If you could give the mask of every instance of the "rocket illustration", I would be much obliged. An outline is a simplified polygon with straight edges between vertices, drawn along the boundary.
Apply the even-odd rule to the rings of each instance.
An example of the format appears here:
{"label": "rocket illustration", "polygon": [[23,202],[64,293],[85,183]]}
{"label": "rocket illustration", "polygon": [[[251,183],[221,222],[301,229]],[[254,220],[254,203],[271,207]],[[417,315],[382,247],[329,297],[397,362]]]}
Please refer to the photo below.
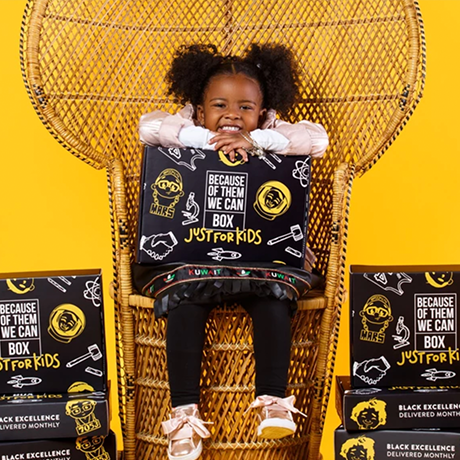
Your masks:
{"label": "rocket illustration", "polygon": [[213,248],[212,252],[207,253],[207,255],[211,256],[213,260],[221,261],[225,259],[228,260],[235,260],[240,258],[242,254],[234,251],[226,250],[222,248]]}
{"label": "rocket illustration", "polygon": [[432,369],[427,369],[424,374],[421,374],[422,377],[426,377],[427,380],[435,381],[439,379],[448,379],[453,378],[456,374],[455,372],[447,370],[438,370],[435,368],[430,368]]}
{"label": "rocket illustration", "polygon": [[37,385],[42,382],[42,379],[37,377],[23,377],[22,375],[12,376],[11,379],[7,383],[12,385],[13,387],[18,388],[22,388],[25,386],[30,386]]}

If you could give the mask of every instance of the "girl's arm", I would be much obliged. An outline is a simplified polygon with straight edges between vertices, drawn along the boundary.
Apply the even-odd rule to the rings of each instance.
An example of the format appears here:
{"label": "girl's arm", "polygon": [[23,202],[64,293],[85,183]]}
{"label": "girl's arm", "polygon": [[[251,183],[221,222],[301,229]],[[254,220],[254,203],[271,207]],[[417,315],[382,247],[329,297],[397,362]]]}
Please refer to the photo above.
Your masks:
{"label": "girl's arm", "polygon": [[257,130],[251,133],[256,141],[260,143],[256,137],[261,136],[264,130],[272,130],[284,136],[288,141],[288,145],[276,153],[288,155],[310,155],[317,158],[323,155],[329,143],[328,135],[322,125],[306,121],[301,121],[295,124],[291,124],[276,118],[274,112],[269,111],[266,122],[262,125],[262,130]]}
{"label": "girl's arm", "polygon": [[[290,155],[310,155],[314,157],[321,157],[328,146],[328,135],[321,125],[305,121],[293,124],[277,119],[274,111],[270,110],[266,120],[261,129],[254,130],[251,134],[256,142],[265,149],[275,153]],[[153,146],[160,145],[167,147],[176,147],[180,148],[189,147],[214,149],[217,145],[208,143],[215,134],[203,128],[195,126],[193,120],[193,109],[192,105],[187,105],[175,115],[160,111],[155,111],[142,116],[139,123],[139,133],[141,142]]]}
{"label": "girl's arm", "polygon": [[139,122],[139,135],[142,143],[154,146],[160,145],[166,147],[173,147],[184,148],[185,146],[179,139],[180,132],[184,127],[195,126],[192,119],[193,113],[193,106],[187,105],[180,111],[174,115],[161,111],[155,111],[142,115]]}
{"label": "girl's arm", "polygon": [[[255,143],[264,149],[272,153],[287,155],[309,155],[316,158],[321,157],[324,153],[329,143],[328,136],[325,130],[320,124],[316,124],[308,121],[302,121],[295,124],[291,124],[276,118],[276,113],[271,109],[267,114],[267,118],[260,129],[257,129],[249,133]],[[215,133],[209,140],[214,149],[221,149],[225,152],[230,154],[232,160],[236,151],[247,158],[244,149],[250,149],[252,145],[248,143],[244,134],[234,133]]]}

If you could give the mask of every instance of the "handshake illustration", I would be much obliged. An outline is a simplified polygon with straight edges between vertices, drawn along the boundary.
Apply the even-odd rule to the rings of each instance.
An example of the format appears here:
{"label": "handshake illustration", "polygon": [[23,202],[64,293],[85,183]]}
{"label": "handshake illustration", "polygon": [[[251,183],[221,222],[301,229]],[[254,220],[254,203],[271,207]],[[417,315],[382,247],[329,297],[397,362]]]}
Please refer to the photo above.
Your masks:
{"label": "handshake illustration", "polygon": [[171,231],[167,233],[161,233],[152,235],[148,237],[142,235],[140,242],[140,249],[146,252],[149,256],[155,260],[162,260],[168,255],[172,252],[173,248],[178,244],[178,242],[174,234]]}
{"label": "handshake illustration", "polygon": [[377,358],[373,358],[364,361],[360,363],[355,362],[353,366],[353,374],[362,380],[366,383],[370,385],[375,385],[385,376],[387,371],[391,367],[387,360],[384,356]]}

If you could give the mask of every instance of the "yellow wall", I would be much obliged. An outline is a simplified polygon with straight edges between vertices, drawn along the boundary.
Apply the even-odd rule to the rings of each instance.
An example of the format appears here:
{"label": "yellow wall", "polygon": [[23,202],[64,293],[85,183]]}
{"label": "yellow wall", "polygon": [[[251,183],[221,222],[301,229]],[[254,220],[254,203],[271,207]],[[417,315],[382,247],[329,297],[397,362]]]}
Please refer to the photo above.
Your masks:
{"label": "yellow wall", "polygon": [[[460,0],[419,0],[426,28],[428,55],[428,73],[424,98],[409,123],[395,143],[372,170],[354,183],[351,210],[348,249],[348,264],[425,264],[460,263],[460,241],[458,229],[460,225],[460,191],[458,173],[460,169],[460,122],[457,113],[460,106],[459,78],[460,20]],[[21,79],[18,55],[18,45],[21,20],[26,0],[0,0],[1,97],[0,235],[0,272],[57,269],[102,268],[104,275],[110,377],[115,380],[114,367],[112,305],[107,291],[111,276],[110,225],[108,211],[105,173],[91,168],[65,151],[44,128],[30,104]],[[336,372],[343,375],[348,373],[348,309],[344,308]],[[333,431],[339,423],[331,398],[322,451],[325,459],[332,460]]]}
{"label": "yellow wall", "polygon": [[[41,123],[30,102],[22,80],[19,61],[19,39],[22,15],[26,4],[26,0],[0,0],[1,85],[0,134],[1,143],[0,152],[0,272],[56,270],[102,268],[104,289],[109,372],[109,377],[115,382],[116,378],[113,329],[113,304],[108,293],[112,270],[111,261],[111,237],[105,172],[95,170],[73,156],[57,143]],[[116,395],[113,391],[111,407],[115,407]],[[114,423],[114,429],[119,430],[119,424]]]}
{"label": "yellow wall", "polygon": [[[460,0],[419,0],[425,26],[427,45],[427,75],[424,96],[409,122],[396,141],[373,168],[362,177],[354,181],[351,205],[347,266],[354,264],[460,264],[460,181],[459,177],[460,157],[460,133],[458,111],[460,104],[460,93],[458,89],[460,66],[459,56],[460,42]],[[337,375],[349,375],[349,365],[348,306],[343,309],[338,353],[335,370]],[[340,423],[335,411],[335,391],[329,405],[322,450],[325,460],[333,460],[333,431]]]}

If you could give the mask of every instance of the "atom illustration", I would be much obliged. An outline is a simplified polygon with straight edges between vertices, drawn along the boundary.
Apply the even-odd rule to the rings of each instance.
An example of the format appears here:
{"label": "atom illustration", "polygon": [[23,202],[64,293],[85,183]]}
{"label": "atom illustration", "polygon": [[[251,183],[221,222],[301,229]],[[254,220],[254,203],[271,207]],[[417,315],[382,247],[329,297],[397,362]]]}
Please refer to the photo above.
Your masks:
{"label": "atom illustration", "polygon": [[83,293],[85,299],[91,300],[91,301],[95,307],[100,307],[101,303],[101,287],[99,283],[99,277],[94,281],[88,281],[85,283],[86,289]]}
{"label": "atom illustration", "polygon": [[297,168],[292,171],[292,174],[293,178],[298,179],[300,182],[303,188],[306,188],[309,184],[309,174],[310,170],[308,162],[308,158],[303,161],[299,160],[295,162],[295,168]]}

